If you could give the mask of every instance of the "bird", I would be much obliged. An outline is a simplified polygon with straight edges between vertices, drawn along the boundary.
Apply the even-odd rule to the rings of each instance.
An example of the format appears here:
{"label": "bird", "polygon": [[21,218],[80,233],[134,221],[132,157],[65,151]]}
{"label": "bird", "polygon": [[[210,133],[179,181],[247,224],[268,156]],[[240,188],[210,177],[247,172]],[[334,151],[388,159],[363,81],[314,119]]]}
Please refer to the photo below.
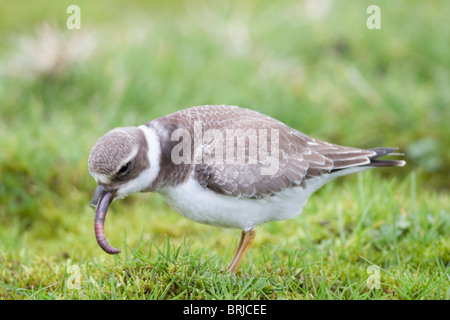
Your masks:
{"label": "bird", "polygon": [[134,193],[145,192],[159,193],[173,209],[183,216],[196,222],[218,227],[240,229],[241,235],[234,257],[226,270],[235,275],[244,256],[254,240],[256,227],[268,222],[292,219],[302,212],[303,208],[312,194],[327,183],[338,177],[377,167],[403,167],[406,161],[380,158],[384,156],[403,156],[396,147],[364,149],[342,146],[315,139],[271,117],[251,109],[225,105],[203,105],[184,109],[137,126],[121,127],[110,130],[95,143],[89,155],[88,168],[97,185],[91,204],[95,209],[94,229],[97,242],[104,251],[115,255],[121,251],[111,246],[105,236],[104,226],[107,210],[113,201]]}

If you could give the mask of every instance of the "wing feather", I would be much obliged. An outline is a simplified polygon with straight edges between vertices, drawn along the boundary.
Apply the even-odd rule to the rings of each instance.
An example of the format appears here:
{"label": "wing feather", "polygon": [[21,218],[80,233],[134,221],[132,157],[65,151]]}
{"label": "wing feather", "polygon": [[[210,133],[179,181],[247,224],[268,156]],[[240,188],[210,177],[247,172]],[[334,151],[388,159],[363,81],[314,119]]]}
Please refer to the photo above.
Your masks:
{"label": "wing feather", "polygon": [[[172,115],[177,118],[177,123],[182,123],[192,134],[194,122],[200,121],[202,134],[211,129],[220,132],[219,136],[225,137],[222,143],[223,150],[227,150],[227,130],[234,130],[243,129],[237,137],[233,137],[233,146],[237,149],[237,139],[248,132],[252,132],[258,136],[258,153],[262,143],[266,142],[266,151],[258,154],[256,164],[250,161],[251,142],[245,143],[244,161],[236,161],[238,157],[236,149],[232,154],[237,158],[229,164],[224,158],[220,161],[194,163],[191,174],[198,182],[202,186],[224,195],[236,197],[260,199],[267,196],[271,196],[284,189],[299,186],[305,187],[305,180],[338,170],[356,166],[369,166],[375,158],[391,153],[396,148],[380,148],[368,150],[346,147],[333,144],[314,139],[298,131],[291,128],[277,120],[252,110],[231,106],[200,106],[183,110]],[[218,145],[217,139],[205,139],[201,148],[193,150],[193,159],[201,159],[203,150],[216,150]],[[264,174],[261,168],[271,168],[275,163],[278,169],[270,174]],[[276,130],[278,134],[278,144],[270,139]],[[379,166],[388,165],[386,161],[377,160]],[[271,152],[277,149],[271,147],[278,147],[278,152]]]}

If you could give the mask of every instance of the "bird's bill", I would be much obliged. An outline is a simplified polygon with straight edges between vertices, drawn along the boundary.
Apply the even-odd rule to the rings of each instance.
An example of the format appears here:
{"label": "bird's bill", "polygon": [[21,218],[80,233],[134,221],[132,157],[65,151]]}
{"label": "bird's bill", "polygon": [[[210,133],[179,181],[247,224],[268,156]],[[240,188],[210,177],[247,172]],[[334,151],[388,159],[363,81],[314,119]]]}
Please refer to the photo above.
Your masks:
{"label": "bird's bill", "polygon": [[96,190],[93,198],[91,201],[91,205],[96,205],[95,219],[94,223],[95,231],[96,238],[99,245],[104,251],[110,254],[115,254],[120,253],[120,250],[113,247],[108,242],[104,233],[104,224],[108,208],[114,197],[115,191],[106,190],[103,186],[98,186]]}
{"label": "bird's bill", "polygon": [[95,208],[96,208],[99,201],[101,195],[105,192],[105,188],[103,186],[99,185],[98,185],[90,202],[90,205]]}

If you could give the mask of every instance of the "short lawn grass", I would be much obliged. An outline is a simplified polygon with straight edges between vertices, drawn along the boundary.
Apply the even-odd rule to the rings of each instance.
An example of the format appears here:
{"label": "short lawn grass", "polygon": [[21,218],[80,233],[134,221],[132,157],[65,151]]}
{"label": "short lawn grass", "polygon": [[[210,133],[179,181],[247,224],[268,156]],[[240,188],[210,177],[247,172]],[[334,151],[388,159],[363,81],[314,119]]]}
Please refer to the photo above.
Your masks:
{"label": "short lawn grass", "polygon": [[[80,30],[66,29],[66,8],[75,1],[47,1],[32,2],[2,1],[0,24],[0,299],[450,299],[450,186],[448,165],[450,161],[450,64],[449,27],[450,3],[446,1],[311,1],[178,1],[162,2],[77,1],[82,17]],[[338,179],[315,193],[299,216],[293,220],[269,223],[257,228],[256,237],[236,276],[224,273],[238,243],[240,231],[200,225],[176,214],[158,194],[136,194],[111,205],[105,227],[109,242],[123,250],[119,256],[109,256],[96,245],[93,226],[94,210],[88,205],[96,184],[86,168],[89,152],[96,140],[113,127],[138,125],[180,109],[203,104],[227,104],[250,108],[270,115],[311,136],[338,144],[365,148],[397,146],[406,154],[407,167],[374,170]],[[381,30],[369,30],[366,25],[368,5],[379,4],[381,11]]]}

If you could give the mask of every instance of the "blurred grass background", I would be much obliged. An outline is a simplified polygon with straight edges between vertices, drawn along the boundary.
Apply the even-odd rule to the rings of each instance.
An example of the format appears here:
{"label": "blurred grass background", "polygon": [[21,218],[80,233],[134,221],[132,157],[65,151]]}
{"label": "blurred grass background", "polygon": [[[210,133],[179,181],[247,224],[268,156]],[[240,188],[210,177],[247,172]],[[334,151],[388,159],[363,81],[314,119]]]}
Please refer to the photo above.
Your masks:
{"label": "blurred grass background", "polygon": [[[5,284],[8,272],[39,259],[61,261],[68,259],[108,259],[97,246],[93,231],[93,210],[88,204],[96,185],[86,168],[89,151],[98,138],[113,127],[138,125],[183,108],[205,104],[225,104],[251,108],[274,117],[311,136],[338,144],[360,147],[398,146],[406,154],[407,166],[403,169],[385,169],[336,181],[314,198],[302,217],[293,222],[268,224],[254,245],[270,244],[269,234],[278,234],[277,243],[286,235],[311,239],[300,230],[304,226],[335,219],[338,191],[332,188],[347,186],[342,199],[343,215],[350,208],[356,212],[353,195],[365,195],[362,190],[399,192],[389,180],[401,185],[407,195],[398,206],[420,210],[443,223],[437,232],[439,255],[448,264],[448,239],[450,135],[450,24],[450,3],[446,1],[334,1],[330,0],[278,1],[44,1],[0,1],[0,250]],[[175,214],[158,195],[136,195],[113,204],[106,227],[111,243],[127,242],[132,248],[144,238],[162,244],[166,235],[178,239],[191,235],[195,245],[231,257],[238,235],[234,232],[195,224]],[[375,3],[381,7],[381,30],[368,30],[366,7]],[[66,9],[72,3],[81,7],[81,30],[68,30]],[[326,229],[314,229],[310,238],[326,239]],[[314,216],[319,209],[326,213],[319,219]],[[321,203],[324,198],[330,200],[324,209]],[[417,244],[412,237],[405,247]],[[361,179],[370,184],[363,189]],[[395,197],[386,192],[384,197]]]}

